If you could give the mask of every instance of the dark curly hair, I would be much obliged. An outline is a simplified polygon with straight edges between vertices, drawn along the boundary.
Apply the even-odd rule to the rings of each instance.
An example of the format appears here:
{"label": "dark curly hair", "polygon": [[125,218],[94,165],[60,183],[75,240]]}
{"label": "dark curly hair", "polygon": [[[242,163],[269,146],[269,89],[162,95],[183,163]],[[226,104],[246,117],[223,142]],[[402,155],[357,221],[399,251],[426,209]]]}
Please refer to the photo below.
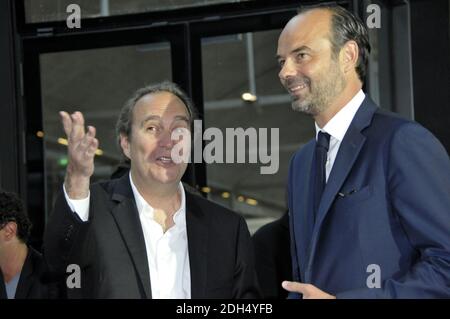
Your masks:
{"label": "dark curly hair", "polygon": [[17,236],[22,242],[27,243],[32,225],[24,209],[21,199],[15,194],[10,192],[0,191],[0,230],[9,222],[15,222],[17,225]]}

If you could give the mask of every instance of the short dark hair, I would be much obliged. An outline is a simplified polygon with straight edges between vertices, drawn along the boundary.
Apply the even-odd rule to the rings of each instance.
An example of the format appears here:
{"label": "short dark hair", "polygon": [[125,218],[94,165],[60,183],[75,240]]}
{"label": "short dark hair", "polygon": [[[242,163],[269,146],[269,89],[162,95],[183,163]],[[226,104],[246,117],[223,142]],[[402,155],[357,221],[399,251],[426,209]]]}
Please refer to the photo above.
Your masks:
{"label": "short dark hair", "polygon": [[[175,83],[168,81],[163,81],[163,82],[143,87],[135,91],[133,95],[127,100],[120,112],[116,125],[116,136],[119,149],[123,154],[120,143],[120,136],[123,135],[130,138],[131,137],[133,113],[134,108],[138,101],[143,97],[150,94],[154,94],[162,92],[168,92],[178,97],[186,107],[188,113],[190,125],[191,127],[194,120],[197,116],[197,112],[191,100],[183,90]],[[128,158],[124,157],[126,162],[129,162]]]}
{"label": "short dark hair", "polygon": [[332,47],[332,51],[335,57],[337,56],[346,42],[352,40],[357,43],[359,50],[359,55],[356,67],[355,67],[359,78],[363,84],[366,75],[369,55],[371,50],[368,33],[368,30],[365,24],[356,16],[354,14],[343,7],[338,5],[332,5],[329,4],[325,5],[321,5],[302,7],[298,13],[302,14],[315,9],[325,9],[331,11],[332,15],[330,40]]}
{"label": "short dark hair", "polygon": [[10,192],[0,191],[0,229],[2,229],[7,223],[11,222],[15,222],[17,225],[17,236],[22,242],[26,243],[30,235],[30,231],[32,225],[24,209],[21,199],[15,194]]}

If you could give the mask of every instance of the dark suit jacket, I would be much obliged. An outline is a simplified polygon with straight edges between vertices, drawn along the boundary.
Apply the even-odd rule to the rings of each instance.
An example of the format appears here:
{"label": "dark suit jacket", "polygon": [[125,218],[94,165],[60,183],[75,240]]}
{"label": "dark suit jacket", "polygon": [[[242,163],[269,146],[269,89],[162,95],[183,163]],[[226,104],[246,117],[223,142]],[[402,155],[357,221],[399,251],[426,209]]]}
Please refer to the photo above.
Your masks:
{"label": "dark suit jacket", "polygon": [[[64,272],[68,264],[75,263],[81,266],[81,289],[68,289],[68,297],[97,298],[151,298],[151,286],[145,242],[128,174],[118,179],[91,185],[90,217],[88,222],[84,223],[69,208],[62,193],[56,201],[54,212],[48,224],[44,238],[44,254],[53,271]],[[259,296],[254,268],[253,252],[247,226],[243,218],[225,208],[186,191],[186,219],[191,276],[191,298],[254,298]]]}
{"label": "dark suit jacket", "polygon": [[[31,247],[28,247],[28,253],[24,263],[16,290],[15,299],[51,299],[61,297],[59,294],[58,284],[49,274],[42,255]],[[0,299],[7,299],[6,289],[2,274],[0,269]]]}
{"label": "dark suit jacket", "polygon": [[[450,297],[450,161],[445,149],[433,135],[417,123],[402,119],[393,114],[380,110],[367,96],[354,118],[341,144],[318,209],[316,225],[311,222],[312,206],[312,177],[311,170],[315,145],[314,139],[295,154],[291,161],[288,186],[294,278],[299,281],[314,284],[319,288],[340,298],[413,298]],[[381,288],[370,288],[376,279],[370,275],[380,273]],[[373,271],[378,265],[380,272]]]}
{"label": "dark suit jacket", "polygon": [[292,271],[290,249],[289,218],[287,213],[279,219],[265,225],[256,231],[252,238],[255,250],[255,260],[256,270],[263,297],[269,299],[276,299],[274,298],[284,299],[288,296],[288,292],[280,286],[283,280],[292,280]]}

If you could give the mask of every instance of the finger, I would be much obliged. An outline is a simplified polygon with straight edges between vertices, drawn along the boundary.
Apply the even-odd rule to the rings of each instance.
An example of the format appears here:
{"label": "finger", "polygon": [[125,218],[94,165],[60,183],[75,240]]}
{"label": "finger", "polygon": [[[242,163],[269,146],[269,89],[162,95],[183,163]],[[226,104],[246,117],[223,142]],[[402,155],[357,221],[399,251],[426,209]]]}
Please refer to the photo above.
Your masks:
{"label": "finger", "polygon": [[98,140],[95,138],[93,138],[91,143],[87,149],[86,150],[86,155],[90,158],[94,157],[99,145]]}
{"label": "finger", "polygon": [[89,137],[85,135],[79,142],[74,149],[81,154],[85,153],[89,147],[92,142],[92,138]]}
{"label": "finger", "polygon": [[72,125],[72,129],[71,134],[69,138],[72,140],[76,141],[80,140],[85,136],[84,119],[82,113],[77,111],[72,114],[71,113]]}
{"label": "finger", "polygon": [[304,294],[308,291],[308,284],[299,283],[297,282],[287,281],[283,281],[282,283],[282,287],[286,290],[291,292],[295,292],[299,293]]}
{"label": "finger", "polygon": [[96,128],[92,126],[88,126],[87,129],[86,135],[89,137],[90,137],[94,138],[96,134]]}
{"label": "finger", "polygon": [[68,138],[72,130],[72,120],[70,116],[67,112],[63,111],[60,111],[59,114],[63,125],[64,131]]}
{"label": "finger", "polygon": [[96,131],[95,127],[91,126],[87,126],[87,131],[83,138],[81,140],[79,144],[79,147],[84,153],[88,147],[92,144],[93,140],[95,137]]}

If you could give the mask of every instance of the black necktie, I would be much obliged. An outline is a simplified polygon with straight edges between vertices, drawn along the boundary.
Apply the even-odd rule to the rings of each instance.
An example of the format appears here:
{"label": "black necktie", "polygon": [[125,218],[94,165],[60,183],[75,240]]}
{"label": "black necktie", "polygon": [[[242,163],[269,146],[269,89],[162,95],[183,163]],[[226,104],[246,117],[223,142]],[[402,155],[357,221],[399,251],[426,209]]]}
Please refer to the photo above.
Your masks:
{"label": "black necktie", "polygon": [[329,148],[330,134],[319,131],[315,149],[315,171],[314,194],[314,220],[315,222],[318,209],[326,182],[326,169],[327,153]]}

